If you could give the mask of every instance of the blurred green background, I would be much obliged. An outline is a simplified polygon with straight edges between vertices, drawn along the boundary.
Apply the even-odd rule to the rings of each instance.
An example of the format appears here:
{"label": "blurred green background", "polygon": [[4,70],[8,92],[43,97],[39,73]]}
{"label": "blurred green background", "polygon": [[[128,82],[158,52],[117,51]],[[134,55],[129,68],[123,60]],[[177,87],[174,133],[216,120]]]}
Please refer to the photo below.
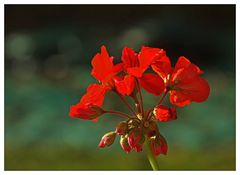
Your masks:
{"label": "blurred green background", "polygon": [[[99,51],[102,44],[106,45],[111,55],[115,56],[116,62],[120,61],[121,51],[124,46],[129,46],[138,51],[142,45],[164,48],[174,64],[179,56],[184,55],[204,71],[204,76],[210,83],[211,91],[209,99],[203,103],[195,103],[183,108],[178,108],[178,120],[159,124],[160,130],[167,139],[169,147],[168,155],[157,157],[161,170],[235,170],[235,115],[235,9],[234,5],[115,5],[68,5],[5,5],[5,170],[152,170],[144,152],[138,154],[134,152],[127,154],[121,150],[118,138],[111,147],[101,149],[97,146],[103,134],[114,129],[120,118],[116,116],[107,115],[102,117],[97,123],[71,118],[68,115],[70,105],[77,103],[90,83],[96,82],[90,74],[91,70],[90,60]],[[104,108],[128,111],[114,94],[108,93],[104,104]],[[159,99],[148,94],[144,93],[145,106],[150,107]]]}

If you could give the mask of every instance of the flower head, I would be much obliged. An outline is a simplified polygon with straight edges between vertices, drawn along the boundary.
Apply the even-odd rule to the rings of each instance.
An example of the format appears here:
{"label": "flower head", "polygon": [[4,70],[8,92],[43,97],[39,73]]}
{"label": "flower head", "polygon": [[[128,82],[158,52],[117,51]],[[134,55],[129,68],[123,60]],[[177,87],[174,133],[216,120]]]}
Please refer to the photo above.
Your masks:
{"label": "flower head", "polygon": [[[176,107],[170,107],[163,104],[163,100],[169,92],[170,96],[170,102],[177,106],[184,106],[193,102],[203,102],[208,98],[210,90],[208,82],[201,77],[202,72],[199,67],[193,64],[186,58],[182,56],[178,60],[174,68],[172,67],[170,60],[165,51],[159,48],[142,47],[139,53],[135,53],[131,48],[125,47],[122,52],[122,62],[117,64],[113,64],[113,57],[110,56],[105,46],[101,46],[101,52],[96,54],[93,58],[91,63],[92,67],[91,75],[95,77],[98,83],[90,84],[85,93],[77,104],[70,107],[69,115],[73,117],[88,120],[97,121],[99,117],[106,113],[113,114],[127,118],[128,119],[118,123],[114,132],[110,132],[104,135],[99,143],[99,147],[104,148],[113,144],[117,136],[120,136],[120,144],[123,150],[128,153],[132,150],[138,152],[142,151],[143,144],[149,141],[151,149],[155,156],[162,154],[167,155],[168,147],[166,140],[160,133],[157,121],[164,122],[177,119]],[[118,95],[131,112],[131,114],[127,114],[119,111],[106,110],[102,108],[105,96],[105,94],[110,91]],[[155,108],[144,109],[143,97],[141,91],[141,87],[149,93],[157,96],[162,94],[159,102],[155,104]],[[134,109],[124,96],[129,96],[133,101],[135,106]],[[145,72],[151,67],[154,72]]]}

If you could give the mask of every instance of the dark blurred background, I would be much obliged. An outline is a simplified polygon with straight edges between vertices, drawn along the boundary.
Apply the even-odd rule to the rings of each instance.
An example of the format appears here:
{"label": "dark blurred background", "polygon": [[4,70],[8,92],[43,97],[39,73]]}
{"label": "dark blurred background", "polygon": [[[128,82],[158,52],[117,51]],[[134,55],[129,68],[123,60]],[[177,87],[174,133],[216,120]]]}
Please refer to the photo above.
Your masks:
{"label": "dark blurred background", "polygon": [[[69,105],[77,103],[90,83],[97,82],[90,76],[91,68],[90,61],[103,44],[107,46],[110,55],[114,55],[116,61],[120,61],[121,51],[124,46],[129,46],[139,52],[141,45],[164,48],[174,64],[179,56],[184,55],[204,71],[204,76],[209,82],[211,89],[210,98],[205,103],[193,103],[186,107],[178,109],[178,120],[165,123],[159,123],[160,130],[167,139],[169,147],[168,155],[157,157],[161,170],[235,170],[235,45],[235,5],[113,5],[5,5],[5,170],[151,170],[150,165],[144,153],[139,154],[132,152],[128,155],[121,150],[117,139],[111,148],[99,149],[97,145],[103,134],[114,129],[120,118],[116,116],[105,115],[96,123],[68,117]],[[115,95],[108,93],[103,106],[109,109],[127,110]],[[150,107],[159,99],[144,92],[145,106]]]}

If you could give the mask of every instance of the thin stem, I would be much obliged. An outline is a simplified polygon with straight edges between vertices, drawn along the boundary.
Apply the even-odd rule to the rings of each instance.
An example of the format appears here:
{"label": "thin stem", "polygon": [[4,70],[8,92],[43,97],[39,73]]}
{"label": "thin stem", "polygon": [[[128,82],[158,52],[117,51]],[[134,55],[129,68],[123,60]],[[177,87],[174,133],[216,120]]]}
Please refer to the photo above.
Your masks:
{"label": "thin stem", "polygon": [[120,98],[125,104],[133,114],[134,115],[137,117],[136,113],[135,112],[128,102],[127,102],[121,94],[117,93],[117,94]]}
{"label": "thin stem", "polygon": [[136,108],[139,114],[140,112],[141,114],[141,110],[138,98],[137,97],[135,93],[134,95],[130,96],[133,98]]}
{"label": "thin stem", "polygon": [[136,82],[139,93],[141,106],[142,115],[144,116],[144,108],[142,95],[139,83],[136,79]]}
{"label": "thin stem", "polygon": [[133,118],[129,115],[125,113],[119,112],[121,111],[104,111],[104,113],[115,114],[121,116],[126,117],[130,119],[131,119]]}
{"label": "thin stem", "polygon": [[169,91],[165,91],[165,92],[161,98],[158,103],[158,105],[160,105],[167,94],[168,92]]}
{"label": "thin stem", "polygon": [[155,171],[159,170],[159,166],[156,159],[155,155],[153,153],[148,139],[146,138],[144,143],[144,147],[149,161],[151,165],[153,170]]}

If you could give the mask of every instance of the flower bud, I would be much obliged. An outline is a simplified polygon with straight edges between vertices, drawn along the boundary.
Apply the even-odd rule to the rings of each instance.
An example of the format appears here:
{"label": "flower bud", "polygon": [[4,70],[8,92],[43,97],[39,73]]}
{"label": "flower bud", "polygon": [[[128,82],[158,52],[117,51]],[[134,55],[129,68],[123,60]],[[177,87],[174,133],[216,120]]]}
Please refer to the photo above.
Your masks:
{"label": "flower bud", "polygon": [[142,150],[142,144],[144,141],[144,135],[140,132],[137,130],[134,130],[130,131],[128,138],[128,143],[131,148],[135,149],[136,152],[138,152]]}
{"label": "flower bud", "polygon": [[125,135],[128,127],[128,125],[126,121],[123,121],[119,123],[118,124],[116,128],[116,133],[119,135]]}
{"label": "flower bud", "polygon": [[141,152],[142,150],[142,144],[137,144],[134,148],[135,151],[137,152]]}
{"label": "flower bud", "polygon": [[123,150],[127,153],[129,153],[130,152],[132,148],[129,146],[127,137],[123,136],[121,136],[120,143],[121,146]]}
{"label": "flower bud", "polygon": [[167,154],[167,150],[168,148],[167,143],[165,139],[162,135],[156,135],[158,136],[151,137],[149,141],[150,141],[150,144],[152,151],[156,157],[157,156],[160,154],[164,154],[165,155]]}
{"label": "flower bud", "polygon": [[160,106],[155,107],[153,113],[157,120],[161,121],[162,122],[166,122],[172,120],[176,120],[177,118],[176,109],[175,107],[171,108],[167,107],[163,105],[158,105]]}
{"label": "flower bud", "polygon": [[114,142],[116,137],[116,133],[114,132],[110,132],[106,134],[102,137],[102,138],[98,146],[102,148],[112,145]]}

